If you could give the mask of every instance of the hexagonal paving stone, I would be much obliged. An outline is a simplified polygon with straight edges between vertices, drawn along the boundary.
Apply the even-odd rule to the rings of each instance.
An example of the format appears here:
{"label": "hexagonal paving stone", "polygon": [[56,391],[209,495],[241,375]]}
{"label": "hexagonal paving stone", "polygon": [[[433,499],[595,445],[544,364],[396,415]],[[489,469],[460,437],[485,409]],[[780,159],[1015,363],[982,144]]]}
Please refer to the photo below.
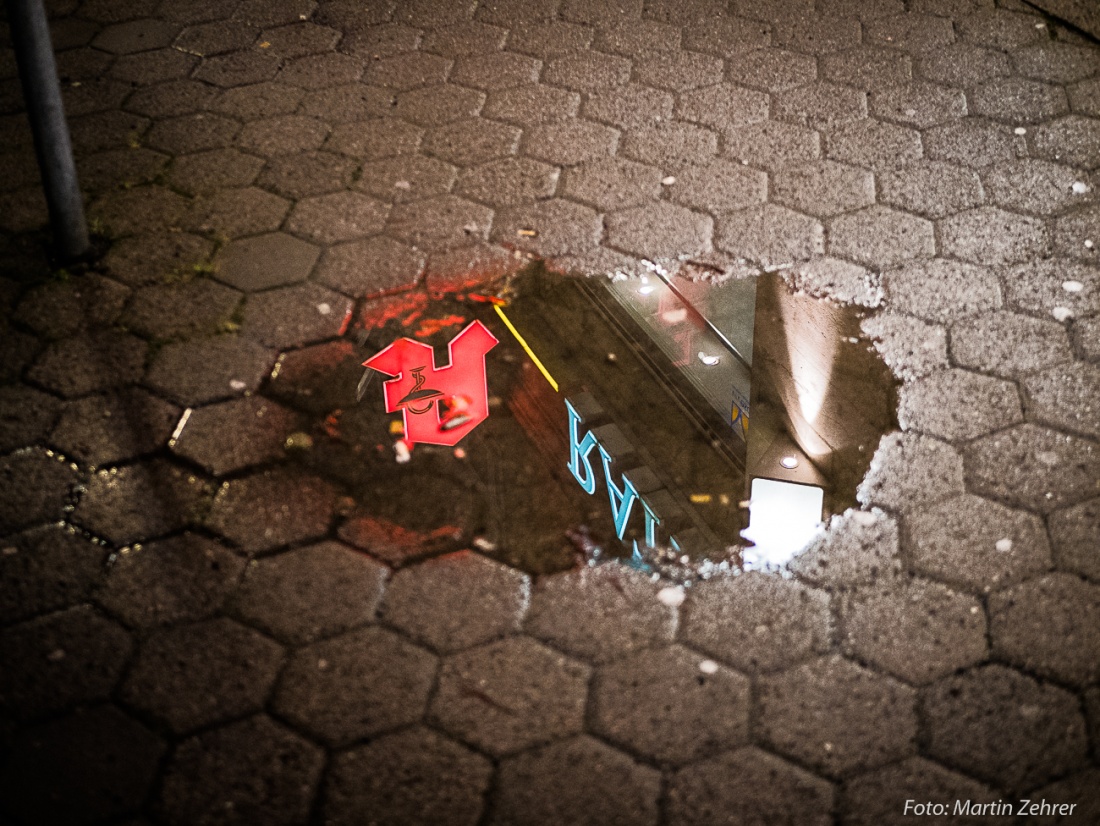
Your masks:
{"label": "hexagonal paving stone", "polygon": [[545,256],[556,256],[579,253],[592,248],[598,244],[603,228],[603,223],[599,215],[591,209],[559,198],[554,198],[528,206],[511,207],[500,211],[494,224],[492,239],[499,243],[504,243]]}
{"label": "hexagonal paving stone", "polygon": [[53,610],[66,608],[86,600],[102,575],[102,567],[107,555],[106,549],[84,538],[68,527],[54,525],[33,530],[5,539],[0,554],[0,573],[6,586],[0,593],[0,624],[5,625]]}
{"label": "hexagonal paving stone", "polygon": [[760,123],[725,131],[721,155],[773,171],[788,166],[805,163],[818,159],[821,155],[821,143],[819,132],[794,124],[783,124],[773,121],[765,121]]}
{"label": "hexagonal paving stone", "polygon": [[278,194],[295,199],[324,194],[344,189],[351,181],[358,167],[354,160],[326,151],[306,151],[290,155],[281,155],[269,160],[259,178],[260,185],[275,190]]}
{"label": "hexagonal paving stone", "polygon": [[320,89],[332,84],[353,83],[359,79],[363,72],[363,63],[360,59],[347,55],[336,53],[327,53],[298,58],[286,62],[279,74],[279,80],[284,83],[309,89]]}
{"label": "hexagonal paving stone", "polygon": [[948,366],[946,331],[942,326],[930,324],[912,317],[893,313],[884,313],[865,320],[861,326],[863,333],[872,338],[875,349],[896,375],[903,380],[911,380]]}
{"label": "hexagonal paving stone", "polygon": [[259,51],[240,51],[222,56],[207,57],[192,75],[195,79],[204,81],[220,87],[237,87],[271,80],[277,74],[282,61],[276,56]]}
{"label": "hexagonal paving stone", "polygon": [[101,30],[91,43],[93,47],[115,54],[127,54],[154,49],[169,45],[175,38],[179,31],[178,27],[169,22],[150,18],[144,18],[110,25]]}
{"label": "hexagonal paving stone", "polygon": [[301,200],[296,205],[287,222],[287,228],[291,231],[324,243],[352,240],[379,232],[384,226],[389,211],[386,205],[364,195],[350,192],[340,192]]}
{"label": "hexagonal paving stone", "polygon": [[958,322],[952,326],[951,355],[958,364],[1008,377],[1033,372],[1071,361],[1072,355],[1066,330],[1052,319],[1038,319],[1023,315],[1002,311]]}
{"label": "hexagonal paving stone", "polygon": [[1078,210],[1055,221],[1054,248],[1055,253],[1062,256],[1081,258],[1093,262],[1097,262],[1097,248],[1094,238],[1098,237],[1098,226],[1100,226],[1100,207],[1090,206]]}
{"label": "hexagonal paving stone", "polygon": [[500,756],[579,732],[582,728],[589,671],[587,667],[557,654],[528,638],[516,637],[453,655],[444,660],[439,679],[439,686],[430,708],[430,719],[449,733],[495,756]]}
{"label": "hexagonal paving stone", "polygon": [[982,207],[947,218],[940,223],[941,242],[943,254],[980,264],[1000,264],[1015,263],[1047,256],[1050,246],[1047,232],[1041,221],[1007,212],[993,207]]}
{"label": "hexagonal paving stone", "polygon": [[79,704],[90,704],[108,699],[120,678],[133,646],[129,635],[118,625],[97,615],[90,606],[80,606],[4,629],[0,634],[0,654],[8,665],[0,676],[0,712],[6,721],[24,723],[35,718],[59,713]]}
{"label": "hexagonal paving stone", "polygon": [[336,245],[327,249],[316,272],[316,280],[351,297],[356,297],[409,288],[415,284],[424,270],[425,256],[409,245],[384,236]]}
{"label": "hexagonal paving stone", "polygon": [[214,247],[213,243],[196,235],[170,231],[151,235],[141,235],[115,241],[110,250],[102,259],[112,277],[132,286],[154,283],[161,283],[163,276],[183,272],[193,273],[195,265],[200,265],[208,258]]}
{"label": "hexagonal paving stone", "polygon": [[898,269],[887,271],[883,276],[883,284],[892,307],[932,321],[944,322],[999,309],[1002,301],[999,279],[992,269],[938,258],[930,261],[915,262]]}
{"label": "hexagonal paving stone", "polygon": [[[460,22],[433,28],[425,33],[421,48],[425,51],[449,57],[456,57],[484,52],[502,48],[510,33],[508,29],[479,22]],[[512,43],[513,50],[517,44]]]}
{"label": "hexagonal paving stone", "polygon": [[574,656],[596,663],[606,662],[657,643],[671,642],[677,626],[677,611],[657,599],[659,586],[640,573],[618,565],[602,565],[540,578],[537,582],[524,628],[527,633]]}
{"label": "hexagonal paving stone", "polygon": [[298,645],[333,635],[372,621],[381,600],[387,569],[364,555],[336,542],[324,542],[257,561],[249,565],[240,587],[231,604],[231,611],[240,618],[288,643]]}
{"label": "hexagonal paving stone", "polygon": [[363,81],[370,85],[400,90],[410,89],[435,83],[442,83],[446,80],[453,61],[434,55],[416,51],[372,61],[363,74]]}
{"label": "hexagonal paving stone", "polygon": [[278,288],[252,296],[246,305],[242,330],[266,345],[285,349],[341,336],[350,320],[353,303],[344,296],[314,284],[308,283],[295,286]]}
{"label": "hexagonal paving stone", "polygon": [[89,273],[81,278],[50,282],[34,288],[23,295],[15,309],[14,317],[40,335],[48,339],[58,339],[108,326],[116,321],[130,295],[130,289],[111,279]]}
{"label": "hexagonal paving stone", "polygon": [[450,79],[457,83],[483,90],[493,90],[511,88],[537,82],[542,65],[540,60],[510,52],[492,52],[487,54],[464,56],[457,60]]}
{"label": "hexagonal paving stone", "polygon": [[[771,26],[765,23],[746,19],[742,17],[720,15],[714,16],[707,20],[707,25],[688,26],[683,32],[683,46],[688,49],[730,58],[742,53],[768,46],[770,42]],[[745,10],[739,9],[740,13],[745,14]]]}
{"label": "hexagonal paving stone", "polygon": [[158,121],[147,134],[144,141],[148,146],[173,154],[182,154],[222,148],[230,146],[240,130],[240,125],[231,119],[205,112],[201,112]]}
{"label": "hexagonal paving stone", "polygon": [[565,171],[560,187],[561,195],[607,210],[639,205],[655,199],[661,190],[661,171],[657,168],[618,158],[609,158],[589,162]]}
{"label": "hexagonal paving stone", "polygon": [[831,161],[820,161],[783,170],[774,174],[772,194],[776,202],[818,217],[826,217],[868,206],[875,201],[874,179],[870,172]]}
{"label": "hexagonal paving stone", "polygon": [[594,731],[649,758],[668,763],[683,763],[719,750],[746,744],[748,737],[749,682],[746,678],[721,666],[702,666],[703,658],[678,645],[644,651],[601,668],[593,684],[591,724]]}
{"label": "hexagonal paving stone", "polygon": [[991,123],[978,119],[967,118],[963,120],[928,130],[923,134],[925,152],[929,158],[948,161],[961,165],[976,168],[982,168],[1001,161],[1009,161],[1027,154],[1024,139],[1015,135],[1009,127]]}
{"label": "hexagonal paving stone", "polygon": [[164,770],[162,785],[155,807],[160,817],[173,826],[188,826],[199,823],[264,823],[273,826],[290,826],[307,817],[324,764],[324,754],[320,749],[264,715],[258,715],[229,725],[202,732],[180,743]]}
{"label": "hexagonal paving stone", "polygon": [[238,22],[213,21],[187,27],[182,30],[174,42],[174,46],[181,51],[205,57],[245,49],[255,41],[260,32],[257,28]]}
{"label": "hexagonal paving stone", "polygon": [[660,122],[655,125],[627,130],[622,137],[620,152],[623,156],[645,163],[650,163],[671,171],[687,165],[707,163],[717,152],[717,137],[712,131],[690,124],[679,122]]}
{"label": "hexagonal paving stone", "polygon": [[867,116],[867,96],[863,91],[831,83],[821,82],[786,91],[773,102],[772,115],[777,120],[806,125],[814,128],[831,127],[841,124],[862,119]]}
{"label": "hexagonal paving stone", "polygon": [[862,660],[912,684],[924,684],[985,659],[987,655],[986,620],[980,604],[976,598],[955,592],[945,586],[914,578],[900,586],[859,590],[845,601],[841,610],[842,640],[847,650]]}
{"label": "hexagonal paving stone", "polygon": [[761,678],[758,685],[759,718],[758,729],[764,741],[780,752],[805,762],[829,776],[842,775],[878,766],[909,755],[915,750],[916,724],[916,694],[911,688],[867,670],[850,661],[833,656],[823,657],[781,674]]}
{"label": "hexagonal paving stone", "polygon": [[1094,403],[1100,395],[1100,366],[1075,362],[1043,373],[1030,376],[1023,382],[1029,411],[1041,422],[1067,430],[1086,434],[1094,437],[1100,435],[1100,410]]}
{"label": "hexagonal paving stone", "polygon": [[451,84],[440,84],[402,92],[397,96],[393,114],[416,125],[426,127],[437,126],[477,116],[486,100],[485,93]]}
{"label": "hexagonal paving stone", "polygon": [[61,402],[54,397],[20,384],[0,387],[0,451],[7,453],[14,449],[31,446],[48,434],[56,421],[61,408]]}
{"label": "hexagonal paving stone", "polygon": [[782,92],[813,82],[816,78],[816,65],[814,59],[810,56],[775,48],[763,48],[731,56],[726,62],[728,79],[736,83],[774,93]]}
{"label": "hexagonal paving stone", "polygon": [[682,119],[722,130],[739,127],[768,120],[769,103],[767,94],[726,83],[720,83],[681,93],[678,97],[675,114]]}
{"label": "hexagonal paving stone", "polygon": [[319,255],[317,247],[285,233],[271,233],[250,238],[233,241],[222,248],[215,259],[216,277],[227,284],[247,291],[262,290],[303,281],[308,277]]}
{"label": "hexagonal paving stone", "polygon": [[931,257],[936,253],[936,246],[932,225],[926,221],[911,215],[877,205],[833,219],[829,229],[829,250],[831,254],[851,259],[868,266],[884,268],[899,264],[910,259]]}
{"label": "hexagonal paving stone", "polygon": [[1061,87],[1018,78],[1009,78],[988,82],[971,91],[969,95],[971,113],[1012,124],[1025,124],[1042,122],[1066,113],[1068,106],[1065,94]]}
{"label": "hexagonal paving stone", "polygon": [[503,826],[570,824],[594,826],[610,823],[639,824],[656,822],[660,787],[660,774],[651,767],[639,765],[625,755],[590,737],[581,736],[502,760],[491,823]]}
{"label": "hexagonal paving stone", "polygon": [[791,275],[797,288],[814,295],[823,295],[841,302],[871,308],[880,306],[882,301],[882,290],[879,277],[865,268],[836,258],[824,257],[815,259],[792,268]]}
{"label": "hexagonal paving stone", "polygon": [[922,154],[920,133],[915,130],[889,123],[868,119],[840,125],[830,129],[827,134],[826,157],[877,170],[893,169],[897,164],[918,160]]}
{"label": "hexagonal paving stone", "polygon": [[824,253],[824,234],[821,224],[812,218],[772,204],[723,215],[718,222],[715,244],[718,248],[735,256],[748,258],[765,265],[784,264],[796,260],[807,259]]}
{"label": "hexagonal paving stone", "polygon": [[345,154],[366,161],[371,161],[415,153],[425,133],[423,129],[392,117],[386,117],[341,124],[333,129],[324,145],[324,149]]}
{"label": "hexagonal paving stone", "polygon": [[516,127],[481,118],[474,118],[430,129],[425,134],[423,144],[424,151],[451,163],[463,166],[472,165],[511,155],[516,152],[522,132]]}
{"label": "hexagonal paving stone", "polygon": [[346,633],[338,637],[299,649],[290,659],[281,677],[273,702],[278,713],[330,745],[340,745],[415,722],[422,716],[437,667],[436,658],[389,631],[372,627]]}
{"label": "hexagonal paving stone", "polygon": [[492,773],[489,761],[430,729],[418,727],[372,740],[369,744],[348,750],[335,758],[328,772],[324,793],[324,819],[333,826],[354,826],[369,820],[381,826],[424,826],[444,822],[458,826],[474,826],[478,821]]}
{"label": "hexagonal paving stone", "polygon": [[1100,167],[1100,120],[1071,115],[1038,125],[1031,134],[1031,142],[1037,156],[1053,161],[1058,161],[1089,169]]}
{"label": "hexagonal paving stone", "polygon": [[[624,85],[591,92],[586,96],[583,113],[586,118],[599,121],[622,128],[648,126],[672,117],[674,101],[672,94],[651,87],[628,83]],[[575,105],[569,115],[577,113]]]}
{"label": "hexagonal paving stone", "polygon": [[695,255],[709,250],[713,224],[710,217],[686,209],[661,202],[656,202],[651,205],[637,207],[609,214],[606,219],[608,243],[617,249],[650,258],[676,257],[682,255]]}
{"label": "hexagonal paving stone", "polygon": [[1087,47],[1070,43],[1054,41],[1045,41],[1014,50],[1011,55],[1013,64],[1018,74],[1034,79],[1061,84],[1070,84],[1097,74],[1098,66],[1095,52]]}
{"label": "hexagonal paving stone", "polygon": [[546,199],[552,196],[557,184],[558,170],[552,166],[525,158],[506,158],[464,170],[459,177],[455,190],[458,195],[496,207],[505,207]]}
{"label": "hexagonal paving stone", "polygon": [[328,483],[316,477],[296,474],[288,470],[279,469],[267,471],[225,483],[215,498],[207,520],[208,526],[234,542],[243,550],[250,553],[267,551],[277,547],[318,538],[327,532],[333,515],[335,492]]}
{"label": "hexagonal paving stone", "polygon": [[920,74],[929,81],[949,86],[968,88],[996,78],[1003,77],[1011,74],[1011,63],[1008,55],[1003,52],[979,47],[969,43],[956,43],[921,56],[919,63]]}
{"label": "hexagonal paving stone", "polygon": [[[856,826],[875,826],[897,818],[897,811],[905,811],[906,801],[941,801],[966,800],[989,802],[996,800],[998,795],[987,786],[920,757],[913,757],[896,764],[864,774],[846,782],[843,794],[846,821]],[[956,822],[978,825],[980,820],[958,816]]]}
{"label": "hexagonal paving stone", "polygon": [[23,731],[10,739],[10,750],[0,762],[0,795],[5,800],[5,811],[27,822],[48,822],[60,824],[79,824],[116,819],[139,809],[156,780],[157,769],[166,747],[157,736],[108,703],[93,709],[72,714]]}
{"label": "hexagonal paving stone", "polygon": [[167,178],[173,185],[192,194],[210,194],[223,187],[247,187],[253,183],[263,166],[262,159],[243,153],[236,149],[224,148],[184,155],[174,159]]}
{"label": "hexagonal paving stone", "polygon": [[1018,48],[1032,42],[1047,39],[1047,34],[1037,24],[1037,18],[1032,14],[1022,14],[999,9],[979,11],[961,18],[957,23],[960,33],[965,39],[991,47],[1005,50]]}
{"label": "hexagonal paving stone", "polygon": [[596,30],[594,43],[598,51],[630,57],[648,54],[678,50],[680,46],[681,32],[677,27],[654,20],[631,19],[626,17],[619,22],[607,22]]}
{"label": "hexagonal paving stone", "polygon": [[922,716],[928,731],[928,754],[997,786],[1015,792],[1031,788],[1082,764],[1085,760],[1087,746],[1084,724],[1077,699],[1062,689],[1046,684],[999,665],[988,665],[957,676],[948,677],[928,689],[922,698]]}
{"label": "hexagonal paving stone", "polygon": [[914,569],[930,577],[964,587],[987,590],[1026,578],[1049,568],[1051,561],[1048,542],[1040,521],[1037,517],[970,494],[964,495],[910,514],[906,523],[906,548]]}
{"label": "hexagonal paving stone", "polygon": [[667,189],[669,199],[682,205],[710,212],[734,211],[744,209],[765,201],[767,193],[767,176],[762,172],[727,161],[717,160],[705,165],[686,167],[678,171],[674,184]]}
{"label": "hexagonal paving stone", "polygon": [[193,204],[186,221],[187,227],[193,230],[209,233],[229,239],[275,231],[281,226],[289,208],[288,201],[254,186],[241,189],[223,189],[212,195],[198,198]]}
{"label": "hexagonal paving stone", "polygon": [[127,704],[162,721],[177,735],[213,723],[222,722],[260,710],[274,681],[283,658],[282,648],[265,637],[223,617],[196,624],[155,632],[143,641],[138,654],[120,690],[120,697]]}
{"label": "hexagonal paving stone", "polygon": [[868,102],[871,115],[884,120],[923,129],[947,123],[967,115],[967,100],[961,91],[928,83],[915,82],[909,84],[881,90],[872,90],[869,94]]}
{"label": "hexagonal paving stone", "polygon": [[956,40],[951,18],[918,13],[905,13],[886,16],[870,21],[867,26],[867,41],[915,53],[927,52],[948,45]]}
{"label": "hexagonal paving stone", "polygon": [[166,340],[216,334],[231,328],[233,317],[242,297],[239,292],[207,278],[194,278],[166,284],[137,288],[119,322],[128,329],[153,340]]}
{"label": "hexagonal paving stone", "polygon": [[912,61],[908,56],[893,50],[870,46],[861,46],[825,55],[822,61],[822,72],[824,79],[868,90],[907,83],[912,79]]}
{"label": "hexagonal paving stone", "polygon": [[899,396],[898,421],[903,429],[918,431],[950,441],[969,440],[1020,422],[1024,419],[1017,387],[1011,383],[963,370],[948,370],[937,372],[904,386]]}
{"label": "hexagonal paving stone", "polygon": [[973,171],[937,161],[923,161],[892,170],[885,170],[879,173],[880,200],[885,203],[932,218],[939,218],[981,205],[985,201],[981,181]]}
{"label": "hexagonal paving stone", "polygon": [[[467,551],[433,559],[397,572],[389,586],[382,614],[383,620],[442,654],[484,643],[518,630],[529,599],[530,583],[527,575]],[[436,608],[429,614],[422,609],[429,600]],[[470,602],[469,594],[479,594],[477,602]]]}
{"label": "hexagonal paving stone", "polygon": [[833,787],[826,781],[773,755],[754,747],[745,747],[680,769],[671,778],[668,794],[669,822],[681,826],[701,826],[722,821],[733,813],[744,823],[796,823],[820,826],[831,821],[834,796]]}
{"label": "hexagonal paving stone", "polygon": [[299,423],[297,415],[275,403],[257,396],[251,396],[204,407],[192,412],[181,430],[175,434],[171,447],[174,453],[193,461],[215,476],[222,476],[255,465],[279,459],[284,455],[284,443]]}
{"label": "hexagonal paving stone", "polygon": [[86,489],[71,517],[75,523],[118,546],[149,540],[179,530],[195,519],[209,495],[208,487],[194,476],[162,459],[155,459],[146,463],[129,465],[119,469],[96,472],[87,483]]}
{"label": "hexagonal paving stone", "polygon": [[806,582],[836,589],[843,589],[895,578],[901,567],[898,555],[898,523],[878,509],[867,512],[850,510],[831,519],[827,531],[813,541],[789,563],[790,570]]}
{"label": "hexagonal paving stone", "polygon": [[1058,568],[1082,575],[1094,582],[1100,581],[1100,557],[1092,551],[1100,544],[1100,501],[1091,500],[1067,509],[1053,513],[1049,516],[1049,529]]}
{"label": "hexagonal paving stone", "polygon": [[1100,625],[1100,589],[1071,574],[1057,573],[1029,581],[991,596],[989,604],[990,616],[990,632],[994,653],[1013,663],[1045,677],[1080,686],[1095,682],[1100,672],[1100,643],[1095,632]]}
{"label": "hexagonal paving stone", "polygon": [[398,157],[365,164],[362,168],[361,175],[355,183],[355,187],[382,200],[392,202],[404,202],[446,193],[453,187],[458,171],[449,164],[439,160],[418,155],[407,154]]}
{"label": "hexagonal paving stone", "polygon": [[884,437],[881,441],[870,470],[858,489],[857,496],[863,504],[904,511],[964,492],[962,458],[954,448],[936,440],[910,433],[895,433]]}
{"label": "hexagonal paving stone", "polygon": [[255,391],[274,363],[277,353],[248,338],[229,335],[223,335],[210,339],[169,344],[157,351],[146,375],[145,384],[159,393],[183,405],[195,405],[232,397],[248,391]]}
{"label": "hexagonal paving stone", "polygon": [[307,22],[301,22],[266,30],[261,33],[262,41],[268,43],[272,53],[289,58],[325,52],[334,48],[341,36],[336,29]]}
{"label": "hexagonal paving stone", "polygon": [[126,388],[120,391],[85,398],[66,404],[57,425],[50,435],[50,442],[69,456],[92,466],[108,465],[131,459],[152,452],[167,442],[179,418],[180,410],[139,389]]}
{"label": "hexagonal paving stone", "polygon": [[174,624],[202,619],[214,614],[233,590],[244,565],[243,561],[214,541],[192,534],[184,534],[172,538],[158,541],[120,555],[95,597],[98,602],[129,625],[143,627]]}
{"label": "hexagonal paving stone", "polygon": [[831,626],[827,595],[793,581],[758,572],[749,572],[736,577],[715,579],[692,587],[683,610],[683,629],[680,636],[683,641],[743,671],[770,671],[790,665],[828,647]]}
{"label": "hexagonal paving stone", "polygon": [[612,155],[618,143],[618,131],[609,127],[583,120],[575,120],[541,125],[528,130],[524,143],[524,155],[564,166],[570,166]]}
{"label": "hexagonal paving stone", "polygon": [[323,416],[335,410],[347,408],[354,404],[356,376],[362,376],[362,355],[354,343],[344,339],[304,348],[279,355],[278,369],[268,388],[269,394],[290,405],[313,414]]}
{"label": "hexagonal paving stone", "polygon": [[593,52],[583,52],[578,54],[552,59],[547,63],[542,76],[544,82],[582,92],[587,92],[610,86],[617,86],[625,83],[629,80],[631,72],[631,62],[625,58]]}
{"label": "hexagonal paving stone", "polygon": [[637,56],[634,62],[633,79],[645,85],[675,92],[685,92],[722,81],[722,59],[694,52],[678,51],[654,53]]}
{"label": "hexagonal paving stone", "polygon": [[1022,424],[1003,432],[984,437],[968,446],[965,453],[969,486],[977,492],[990,495],[1019,506],[1044,513],[1084,500],[1095,494],[1097,474],[1100,470],[1100,449],[1092,441],[1066,435],[1032,424]]}
{"label": "hexagonal paving stone", "polygon": [[30,379],[65,398],[71,398],[109,389],[139,380],[148,348],[145,342],[133,335],[105,330],[78,336],[50,344],[37,359],[27,374]]}
{"label": "hexagonal paving stone", "polygon": [[1073,169],[1045,161],[1029,159],[1023,159],[1014,162],[998,165],[986,171],[983,177],[992,202],[1000,206],[1020,212],[1044,215],[1060,213],[1073,206],[1090,202],[1093,198],[1091,192],[1080,194],[1074,192],[1072,187],[1081,181],[1081,173]]}
{"label": "hexagonal paving stone", "polygon": [[487,207],[450,195],[445,195],[411,203],[396,205],[389,216],[388,233],[417,247],[431,250],[448,248],[469,243],[474,240],[484,239],[493,220],[493,211]]}

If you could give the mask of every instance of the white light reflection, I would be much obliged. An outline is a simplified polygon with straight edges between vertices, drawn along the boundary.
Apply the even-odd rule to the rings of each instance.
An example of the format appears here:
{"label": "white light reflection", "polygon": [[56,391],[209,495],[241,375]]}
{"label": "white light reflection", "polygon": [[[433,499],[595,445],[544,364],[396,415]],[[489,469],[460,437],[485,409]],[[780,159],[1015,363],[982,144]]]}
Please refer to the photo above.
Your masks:
{"label": "white light reflection", "polygon": [[807,545],[820,532],[824,490],[819,487],[760,478],[752,480],[749,508],[749,527],[742,531],[742,536],[754,544],[744,550],[743,561],[746,570],[775,568],[782,566]]}

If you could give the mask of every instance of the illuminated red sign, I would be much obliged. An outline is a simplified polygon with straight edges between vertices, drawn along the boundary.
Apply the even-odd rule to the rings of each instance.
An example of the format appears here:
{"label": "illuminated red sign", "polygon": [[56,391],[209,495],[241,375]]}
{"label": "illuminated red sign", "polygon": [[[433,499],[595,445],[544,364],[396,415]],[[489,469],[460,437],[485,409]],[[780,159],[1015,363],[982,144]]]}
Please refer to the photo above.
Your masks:
{"label": "illuminated red sign", "polygon": [[405,440],[411,446],[417,443],[453,446],[489,416],[485,356],[499,342],[480,321],[474,320],[448,343],[450,364],[443,367],[435,367],[433,347],[406,337],[399,339],[365,362],[364,366],[394,377],[383,384],[387,413],[401,410],[404,418]]}

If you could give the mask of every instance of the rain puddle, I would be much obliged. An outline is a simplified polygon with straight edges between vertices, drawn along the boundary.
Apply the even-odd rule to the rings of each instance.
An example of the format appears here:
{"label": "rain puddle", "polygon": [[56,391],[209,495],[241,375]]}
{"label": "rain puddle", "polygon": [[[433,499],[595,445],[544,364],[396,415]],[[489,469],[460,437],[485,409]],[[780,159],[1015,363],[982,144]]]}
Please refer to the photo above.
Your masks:
{"label": "rain puddle", "polygon": [[855,493],[882,435],[895,427],[895,380],[860,331],[861,311],[793,293],[777,274],[712,282],[654,273],[644,278],[566,278],[533,265],[517,275],[380,299],[366,307],[357,339],[291,353],[280,363],[268,392],[315,415],[314,430],[291,438],[295,460],[348,488],[356,506],[342,533],[350,542],[377,550],[391,562],[468,546],[535,574],[614,557],[655,573],[779,567],[811,539],[824,519],[855,504]]}

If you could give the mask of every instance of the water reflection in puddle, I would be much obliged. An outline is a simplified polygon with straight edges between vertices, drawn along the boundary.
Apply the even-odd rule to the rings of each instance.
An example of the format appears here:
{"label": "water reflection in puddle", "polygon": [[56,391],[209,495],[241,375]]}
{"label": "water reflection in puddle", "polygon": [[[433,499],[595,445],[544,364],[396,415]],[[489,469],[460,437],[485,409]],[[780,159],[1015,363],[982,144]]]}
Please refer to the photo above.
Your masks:
{"label": "water reflection in puddle", "polygon": [[315,415],[314,431],[299,439],[297,461],[349,488],[358,509],[343,529],[345,538],[394,562],[469,545],[534,574],[562,570],[584,561],[619,557],[638,567],[681,579],[719,569],[779,567],[810,540],[824,518],[855,504],[854,494],[882,434],[895,426],[895,380],[860,333],[860,311],[792,293],[776,275],[719,282],[672,277],[656,270],[645,278],[563,278],[534,266],[514,277],[382,299],[367,306],[358,343],[343,341],[291,353],[282,359],[269,388],[272,394]]}

